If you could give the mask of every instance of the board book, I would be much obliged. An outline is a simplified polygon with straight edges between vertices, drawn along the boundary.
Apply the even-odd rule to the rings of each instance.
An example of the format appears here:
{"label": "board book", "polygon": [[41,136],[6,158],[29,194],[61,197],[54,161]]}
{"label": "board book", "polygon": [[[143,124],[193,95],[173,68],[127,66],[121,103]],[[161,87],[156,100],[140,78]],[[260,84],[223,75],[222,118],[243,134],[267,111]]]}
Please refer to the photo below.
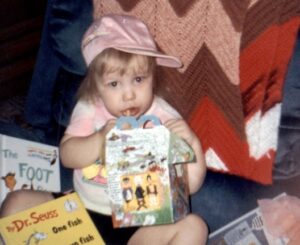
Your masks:
{"label": "board book", "polygon": [[7,217],[0,219],[0,233],[6,245],[19,244],[24,244],[28,245],[32,244],[47,245],[59,244],[74,245],[79,245],[83,244],[92,245],[99,245],[104,244],[103,240],[78,196],[76,192],[54,200]]}
{"label": "board book", "polygon": [[48,191],[57,192],[61,191],[60,171],[59,154],[58,147],[13,137],[0,134],[0,202],[1,205],[8,192],[20,189],[44,190]]}

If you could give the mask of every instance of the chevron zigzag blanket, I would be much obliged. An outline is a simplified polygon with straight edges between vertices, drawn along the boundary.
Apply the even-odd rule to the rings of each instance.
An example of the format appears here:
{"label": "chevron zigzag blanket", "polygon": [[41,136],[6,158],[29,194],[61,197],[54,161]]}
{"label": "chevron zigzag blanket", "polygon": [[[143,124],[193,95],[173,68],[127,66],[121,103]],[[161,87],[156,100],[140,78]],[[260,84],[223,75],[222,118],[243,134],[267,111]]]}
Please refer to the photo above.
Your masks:
{"label": "chevron zigzag blanket", "polygon": [[230,1],[220,0],[191,0],[187,1],[175,0],[134,0],[130,1],[112,0],[94,0],[94,19],[106,13],[120,13],[138,16],[148,24],[160,49],[168,53],[179,57],[184,62],[184,67],[176,71],[166,68],[159,68],[157,91],[176,108],[188,121],[201,140],[208,167],[213,170],[240,176],[264,184],[272,184],[272,170],[277,148],[278,138],[278,128],[281,114],[282,92],[288,65],[292,54],[300,24],[300,0],[234,0]]}

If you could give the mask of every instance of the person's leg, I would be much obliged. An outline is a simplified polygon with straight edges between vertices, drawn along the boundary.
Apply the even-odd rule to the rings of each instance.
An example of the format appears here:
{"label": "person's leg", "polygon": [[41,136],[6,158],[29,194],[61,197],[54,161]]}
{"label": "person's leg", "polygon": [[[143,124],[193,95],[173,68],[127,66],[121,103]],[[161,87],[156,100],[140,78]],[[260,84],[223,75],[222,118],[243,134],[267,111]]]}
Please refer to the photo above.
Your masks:
{"label": "person's leg", "polygon": [[163,225],[142,227],[136,231],[129,241],[128,245],[132,245],[139,244],[139,245],[146,244],[158,244],[156,245],[165,244],[170,244],[174,245],[179,244],[191,245],[198,244],[196,245],[206,244],[208,233],[208,229],[204,221],[198,216],[193,214],[189,214],[188,216],[174,224]]}
{"label": "person's leg", "polygon": [[52,194],[48,192],[39,191],[27,190],[19,190],[8,193],[8,194],[6,198],[2,204],[0,211],[0,218],[2,218],[10,215],[27,209],[46,202],[53,200],[54,198]]}

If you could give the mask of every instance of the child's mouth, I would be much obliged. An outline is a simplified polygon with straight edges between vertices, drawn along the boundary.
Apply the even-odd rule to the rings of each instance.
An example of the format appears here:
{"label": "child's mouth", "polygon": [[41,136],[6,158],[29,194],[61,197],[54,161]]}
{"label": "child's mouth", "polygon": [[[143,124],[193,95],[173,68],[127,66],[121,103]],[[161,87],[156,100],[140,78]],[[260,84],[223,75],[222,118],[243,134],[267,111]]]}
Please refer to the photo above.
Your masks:
{"label": "child's mouth", "polygon": [[138,114],[139,110],[138,108],[134,107],[130,108],[129,108],[123,111],[122,110],[122,115],[125,116],[136,116]]}

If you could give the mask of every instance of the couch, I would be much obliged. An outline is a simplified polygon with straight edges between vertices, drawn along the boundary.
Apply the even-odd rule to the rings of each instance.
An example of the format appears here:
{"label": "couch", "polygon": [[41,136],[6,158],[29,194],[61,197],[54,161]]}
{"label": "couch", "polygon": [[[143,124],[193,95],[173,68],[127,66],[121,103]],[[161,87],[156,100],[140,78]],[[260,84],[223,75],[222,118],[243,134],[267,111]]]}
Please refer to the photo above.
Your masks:
{"label": "couch", "polygon": [[[27,98],[25,114],[28,122],[35,130],[36,137],[28,136],[22,132],[21,137],[57,145],[69,120],[70,114],[75,102],[75,94],[79,84],[85,73],[86,69],[80,51],[80,41],[84,31],[91,22],[94,14],[92,1],[75,0],[71,1],[59,0],[48,0],[41,42],[38,57]],[[240,175],[209,169],[203,186],[200,191],[191,197],[192,212],[197,213],[205,219],[211,232],[219,228],[249,211],[257,207],[257,200],[263,198],[272,198],[283,192],[300,197],[300,159],[299,155],[300,145],[300,118],[299,109],[300,103],[298,98],[300,94],[300,36],[298,33],[296,44],[288,63],[288,68],[284,78],[282,98],[282,105],[278,130],[278,147],[273,160],[273,173],[271,182],[267,184]],[[71,188],[71,171],[62,167],[62,177],[63,189]],[[133,7],[128,3],[128,9],[122,8],[123,12]],[[243,160],[238,163],[243,164]]]}

